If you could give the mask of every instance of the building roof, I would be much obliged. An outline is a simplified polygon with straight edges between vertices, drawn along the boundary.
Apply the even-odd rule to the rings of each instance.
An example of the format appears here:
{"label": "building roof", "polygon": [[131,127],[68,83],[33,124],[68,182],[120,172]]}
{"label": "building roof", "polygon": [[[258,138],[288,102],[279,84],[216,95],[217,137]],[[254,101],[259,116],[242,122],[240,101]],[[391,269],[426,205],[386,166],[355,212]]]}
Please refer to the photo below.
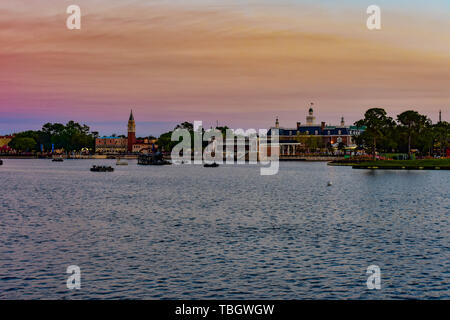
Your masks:
{"label": "building roof", "polygon": [[[337,126],[326,126],[322,129],[321,125],[313,125],[311,126],[300,126],[297,128],[279,128],[279,136],[295,136],[299,134],[320,135],[352,135],[356,133],[355,131],[361,131],[366,128],[359,128],[355,126],[347,126],[343,127]],[[267,135],[271,135],[271,128]]]}
{"label": "building roof", "polygon": [[99,139],[127,139],[122,137],[107,136],[102,136],[104,137],[99,137]]}

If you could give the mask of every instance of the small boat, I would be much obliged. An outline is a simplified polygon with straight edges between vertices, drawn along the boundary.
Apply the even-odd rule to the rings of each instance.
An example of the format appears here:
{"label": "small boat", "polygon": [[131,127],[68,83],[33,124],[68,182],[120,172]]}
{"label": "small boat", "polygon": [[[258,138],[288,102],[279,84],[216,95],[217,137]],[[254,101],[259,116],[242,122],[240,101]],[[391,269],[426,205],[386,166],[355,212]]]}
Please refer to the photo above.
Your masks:
{"label": "small boat", "polygon": [[163,158],[163,154],[159,152],[155,152],[155,153],[149,155],[145,155],[143,154],[138,156],[138,165],[158,165],[156,166],[163,165],[170,165],[171,163]]}
{"label": "small boat", "polygon": [[118,158],[116,162],[116,165],[128,165],[128,162],[126,161],[120,161],[120,158]]}
{"label": "small boat", "polygon": [[215,163],[210,164],[206,163],[205,162],[204,167],[219,167],[219,164],[218,164],[214,162]]}
{"label": "small boat", "polygon": [[65,160],[61,157],[57,158],[53,158],[52,161],[53,162],[62,162]]}
{"label": "small boat", "polygon": [[0,160],[0,165],[3,165],[3,160]]}
{"label": "small boat", "polygon": [[113,172],[114,170],[115,169],[110,166],[98,166],[94,165],[90,170],[90,171],[95,172]]}
{"label": "small boat", "polygon": [[[211,157],[215,157],[216,149],[217,147],[217,143],[214,137],[213,137],[211,142],[207,147],[207,152],[210,152],[211,156]],[[219,167],[219,163],[218,165],[215,161],[212,163],[206,163],[205,162],[204,167],[211,167],[211,168],[215,167]]]}

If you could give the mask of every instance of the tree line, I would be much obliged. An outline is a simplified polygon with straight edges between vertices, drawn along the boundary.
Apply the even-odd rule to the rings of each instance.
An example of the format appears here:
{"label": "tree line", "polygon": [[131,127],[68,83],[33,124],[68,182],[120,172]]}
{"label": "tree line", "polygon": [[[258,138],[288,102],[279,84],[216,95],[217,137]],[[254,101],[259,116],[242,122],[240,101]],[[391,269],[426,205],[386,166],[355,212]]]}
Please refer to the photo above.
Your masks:
{"label": "tree line", "polygon": [[87,148],[93,150],[95,146],[95,138],[98,137],[98,132],[90,132],[90,128],[86,125],[82,125],[73,121],[69,121],[66,125],[59,123],[48,123],[44,124],[41,130],[35,131],[31,130],[15,134],[14,138],[7,144],[14,150],[27,152],[40,151],[42,145],[45,151],[51,150],[53,145],[55,149],[63,149],[66,151],[79,151],[84,148]]}
{"label": "tree line", "polygon": [[[413,148],[417,150],[419,154],[423,156],[444,155],[450,139],[450,123],[443,121],[433,124],[428,117],[413,110],[409,110],[399,114],[395,120],[387,115],[386,111],[381,108],[371,108],[365,112],[363,119],[355,122],[356,127],[366,127],[362,134],[353,137],[357,145],[375,157],[377,152],[390,153],[407,153],[411,156]],[[16,134],[9,144],[12,149],[19,151],[40,151],[42,145],[46,151],[51,150],[53,144],[55,149],[63,149],[67,151],[79,151],[83,148],[88,148],[92,150],[95,148],[95,138],[98,137],[98,132],[90,132],[90,128],[86,125],[82,125],[71,120],[65,125],[58,123],[45,123],[41,130],[34,131],[30,130]],[[157,143],[164,151],[169,151],[179,142],[171,140],[172,130],[159,136]],[[189,130],[193,141],[193,123],[183,122],[175,127],[174,130],[180,128]],[[311,144],[310,148],[323,147],[320,142],[307,140],[305,144]],[[217,128],[225,135],[227,126]],[[297,137],[302,140],[309,137]]]}
{"label": "tree line", "polygon": [[365,112],[364,118],[354,123],[359,127],[366,127],[365,131],[358,136],[353,137],[357,144],[375,157],[377,152],[392,153],[406,153],[410,156],[414,148],[420,155],[425,156],[444,155],[450,138],[450,123],[443,121],[433,124],[428,117],[413,110],[410,110],[400,113],[395,120],[387,115],[386,111],[382,108],[371,108]]}
{"label": "tree line", "polygon": [[[191,123],[186,121],[180,124],[179,124],[171,131],[161,134],[156,143],[163,151],[170,152],[173,148],[176,145],[181,142],[181,138],[177,141],[172,141],[172,135],[174,130],[181,129],[186,129],[190,133],[191,139],[189,146],[194,146],[194,125]],[[227,126],[219,126],[214,129],[221,131],[223,137],[226,138],[226,131],[230,128]],[[209,143],[206,141],[202,141],[202,146],[204,147]],[[205,134],[205,129],[202,127],[202,134]]]}

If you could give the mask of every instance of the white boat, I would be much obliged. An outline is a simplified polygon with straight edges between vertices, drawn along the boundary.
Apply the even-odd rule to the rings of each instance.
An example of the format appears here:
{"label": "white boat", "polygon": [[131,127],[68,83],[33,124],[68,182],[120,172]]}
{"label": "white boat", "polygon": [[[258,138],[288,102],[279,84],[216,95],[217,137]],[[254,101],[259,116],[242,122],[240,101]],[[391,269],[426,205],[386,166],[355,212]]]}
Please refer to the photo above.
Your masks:
{"label": "white boat", "polygon": [[116,165],[128,165],[128,162],[126,161],[120,161],[120,158],[118,158],[116,162]]}
{"label": "white boat", "polygon": [[[209,154],[211,158],[214,158],[216,153],[217,145],[217,143],[214,137],[213,136],[212,141],[207,147],[206,150],[205,150],[207,154]],[[215,162],[215,161],[212,163],[204,163],[204,167],[217,167],[220,165]]]}

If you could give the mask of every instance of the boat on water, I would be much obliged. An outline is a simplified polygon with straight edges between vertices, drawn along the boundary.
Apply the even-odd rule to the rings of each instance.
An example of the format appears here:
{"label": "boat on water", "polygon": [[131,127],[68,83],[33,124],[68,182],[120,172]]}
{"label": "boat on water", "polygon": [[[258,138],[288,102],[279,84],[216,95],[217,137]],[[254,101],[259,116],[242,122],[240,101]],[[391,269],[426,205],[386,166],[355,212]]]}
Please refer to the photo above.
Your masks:
{"label": "boat on water", "polygon": [[128,165],[128,162],[126,161],[121,161],[119,157],[116,162],[116,165]]}
{"label": "boat on water", "polygon": [[94,165],[90,170],[90,171],[95,172],[113,172],[114,170],[115,169],[110,166],[98,166]]}
{"label": "boat on water", "polygon": [[3,165],[3,160],[0,160],[0,165]]}
{"label": "boat on water", "polygon": [[52,161],[53,162],[62,162],[65,160],[61,157],[57,158],[53,158]]}
{"label": "boat on water", "polygon": [[158,152],[155,152],[155,153],[148,155],[145,154],[139,155],[138,160],[138,164],[141,165],[169,165],[172,163],[164,159],[162,153]]}
{"label": "boat on water", "polygon": [[218,166],[220,165],[215,162],[210,164],[206,163],[205,162],[204,167],[220,167]]}
{"label": "boat on water", "polygon": [[[207,146],[206,150],[205,150],[208,155],[209,152],[210,156],[210,157],[215,158],[217,146],[217,142],[214,137],[213,137],[210,144]],[[212,168],[219,167],[219,163],[218,165],[215,161],[212,163],[206,163],[205,162],[204,167],[208,168]],[[210,159],[209,161],[213,160],[214,159]]]}

